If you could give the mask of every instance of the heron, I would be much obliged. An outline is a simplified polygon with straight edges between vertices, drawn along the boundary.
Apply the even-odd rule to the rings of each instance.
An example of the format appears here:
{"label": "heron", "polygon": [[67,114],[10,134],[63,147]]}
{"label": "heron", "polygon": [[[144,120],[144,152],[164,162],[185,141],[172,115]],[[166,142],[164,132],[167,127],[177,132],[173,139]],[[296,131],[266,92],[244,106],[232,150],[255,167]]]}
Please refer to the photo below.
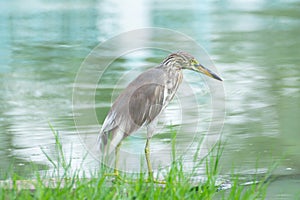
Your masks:
{"label": "heron", "polygon": [[197,72],[202,73],[216,80],[223,81],[220,77],[210,70],[206,68],[196,60],[193,56],[186,52],[179,51],[169,55],[157,66],[142,73],[130,83],[116,99],[113,104],[104,121],[98,138],[99,147],[103,151],[105,155],[110,155],[115,150],[115,162],[114,175],[118,176],[118,154],[121,143],[126,137],[131,135],[143,126],[147,126],[147,137],[144,151],[148,170],[148,179],[153,181],[153,173],[150,158],[150,140],[155,131],[159,116],[173,98],[183,78],[183,69],[191,70]]}

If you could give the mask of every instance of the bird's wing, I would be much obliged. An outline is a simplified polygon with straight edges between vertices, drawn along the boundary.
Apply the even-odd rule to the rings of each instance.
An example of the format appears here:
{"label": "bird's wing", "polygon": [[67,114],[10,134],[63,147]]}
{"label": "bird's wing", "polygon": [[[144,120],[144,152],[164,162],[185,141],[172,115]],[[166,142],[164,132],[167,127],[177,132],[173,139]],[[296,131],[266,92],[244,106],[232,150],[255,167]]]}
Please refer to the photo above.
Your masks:
{"label": "bird's wing", "polygon": [[158,116],[162,109],[165,98],[165,91],[164,76],[163,71],[154,68],[147,71],[143,73],[130,83],[127,87],[119,96],[115,101],[104,122],[99,136],[98,141],[106,146],[109,137],[113,139],[118,134],[123,135],[125,137],[136,131],[140,126],[147,125]]}
{"label": "bird's wing", "polygon": [[152,84],[146,84],[140,87],[135,90],[130,98],[129,103],[129,116],[134,123],[139,126],[146,125],[150,123],[152,121],[158,116],[162,109],[164,100],[164,85],[155,83],[150,83]]}

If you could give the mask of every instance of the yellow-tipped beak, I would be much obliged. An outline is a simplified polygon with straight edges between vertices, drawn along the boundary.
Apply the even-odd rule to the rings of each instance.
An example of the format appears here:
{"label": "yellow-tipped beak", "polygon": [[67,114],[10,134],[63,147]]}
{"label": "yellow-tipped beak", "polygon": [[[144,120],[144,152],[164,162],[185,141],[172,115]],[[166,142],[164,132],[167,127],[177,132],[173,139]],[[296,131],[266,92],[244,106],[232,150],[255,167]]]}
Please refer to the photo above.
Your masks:
{"label": "yellow-tipped beak", "polygon": [[200,64],[196,64],[194,70],[198,72],[200,72],[208,76],[217,80],[222,81],[222,79],[217,75],[213,72],[206,68]]}

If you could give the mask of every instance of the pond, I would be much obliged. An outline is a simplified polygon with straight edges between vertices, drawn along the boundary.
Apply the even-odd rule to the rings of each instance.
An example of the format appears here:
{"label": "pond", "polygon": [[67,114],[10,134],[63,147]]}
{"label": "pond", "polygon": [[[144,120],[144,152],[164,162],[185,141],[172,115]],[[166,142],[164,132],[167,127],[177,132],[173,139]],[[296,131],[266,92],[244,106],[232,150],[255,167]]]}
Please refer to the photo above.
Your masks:
{"label": "pond", "polygon": [[[80,167],[87,150],[91,152],[84,161],[83,169],[97,169],[99,165],[94,145],[103,122],[112,102],[127,84],[143,71],[160,63],[173,50],[187,50],[206,66],[219,74],[225,80],[221,83],[189,71],[184,72],[184,81],[179,90],[177,95],[160,118],[157,130],[158,134],[154,136],[151,145],[153,155],[166,162],[162,164],[167,166],[170,161],[170,132],[177,132],[176,140],[177,154],[190,155],[204,135],[210,148],[222,136],[224,148],[221,164],[223,174],[237,173],[246,177],[256,173],[264,174],[277,161],[278,165],[274,173],[280,177],[269,186],[268,199],[292,199],[299,198],[300,168],[300,106],[300,22],[300,1],[279,1],[248,0],[241,3],[237,1],[205,1],[200,4],[195,0],[183,1],[176,0],[163,2],[142,0],[131,6],[115,0],[66,2],[30,0],[29,1],[0,2],[0,171],[0,179],[7,179],[7,171],[12,169],[22,176],[31,177],[35,170],[46,173],[51,168],[42,150],[50,154],[55,152],[55,142],[49,123],[59,132],[67,157],[72,156],[73,168]],[[141,129],[138,133],[124,141],[124,152],[131,154],[126,161],[126,170],[135,171],[145,145],[146,129]],[[133,49],[125,49],[132,45]]]}

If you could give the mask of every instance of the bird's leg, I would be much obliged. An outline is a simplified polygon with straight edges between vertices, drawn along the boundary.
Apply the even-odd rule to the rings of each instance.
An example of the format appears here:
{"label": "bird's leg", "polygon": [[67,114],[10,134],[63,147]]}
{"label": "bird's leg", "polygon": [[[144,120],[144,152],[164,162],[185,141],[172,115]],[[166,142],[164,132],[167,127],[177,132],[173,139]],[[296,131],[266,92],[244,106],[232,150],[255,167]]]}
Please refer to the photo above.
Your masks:
{"label": "bird's leg", "polygon": [[148,123],[147,130],[147,139],[145,147],[145,154],[148,170],[148,180],[153,181],[153,174],[152,167],[150,159],[150,139],[151,139],[156,128],[157,122],[157,118],[154,118],[152,122],[149,125]]}
{"label": "bird's leg", "polygon": [[114,172],[115,176],[119,177],[117,176],[119,176],[118,166],[119,156],[119,152],[121,144],[121,141],[117,146],[115,152],[115,161]]}
{"label": "bird's leg", "polygon": [[153,176],[153,171],[150,158],[150,139],[151,139],[156,128],[157,122],[157,118],[155,118],[147,127],[147,139],[145,147],[145,154],[148,170],[148,181],[157,183],[161,184],[165,184],[165,181],[155,180]]}
{"label": "bird's leg", "polygon": [[166,184],[166,182],[161,180],[155,180],[153,176],[153,172],[151,163],[150,158],[150,138],[148,137],[146,142],[145,149],[145,153],[146,159],[148,170],[148,181],[151,182],[157,183],[160,184]]}
{"label": "bird's leg", "polygon": [[114,168],[114,172],[112,173],[108,173],[103,175],[106,176],[113,176],[117,178],[115,179],[121,180],[122,180],[122,179],[119,174],[118,166],[119,160],[119,152],[121,144],[121,142],[116,146],[115,153],[115,159]]}
{"label": "bird's leg", "polygon": [[146,159],[148,170],[148,178],[149,180],[153,180],[153,174],[150,158],[150,147],[149,142],[150,144],[150,139],[148,136],[147,139],[145,147],[145,153]]}

